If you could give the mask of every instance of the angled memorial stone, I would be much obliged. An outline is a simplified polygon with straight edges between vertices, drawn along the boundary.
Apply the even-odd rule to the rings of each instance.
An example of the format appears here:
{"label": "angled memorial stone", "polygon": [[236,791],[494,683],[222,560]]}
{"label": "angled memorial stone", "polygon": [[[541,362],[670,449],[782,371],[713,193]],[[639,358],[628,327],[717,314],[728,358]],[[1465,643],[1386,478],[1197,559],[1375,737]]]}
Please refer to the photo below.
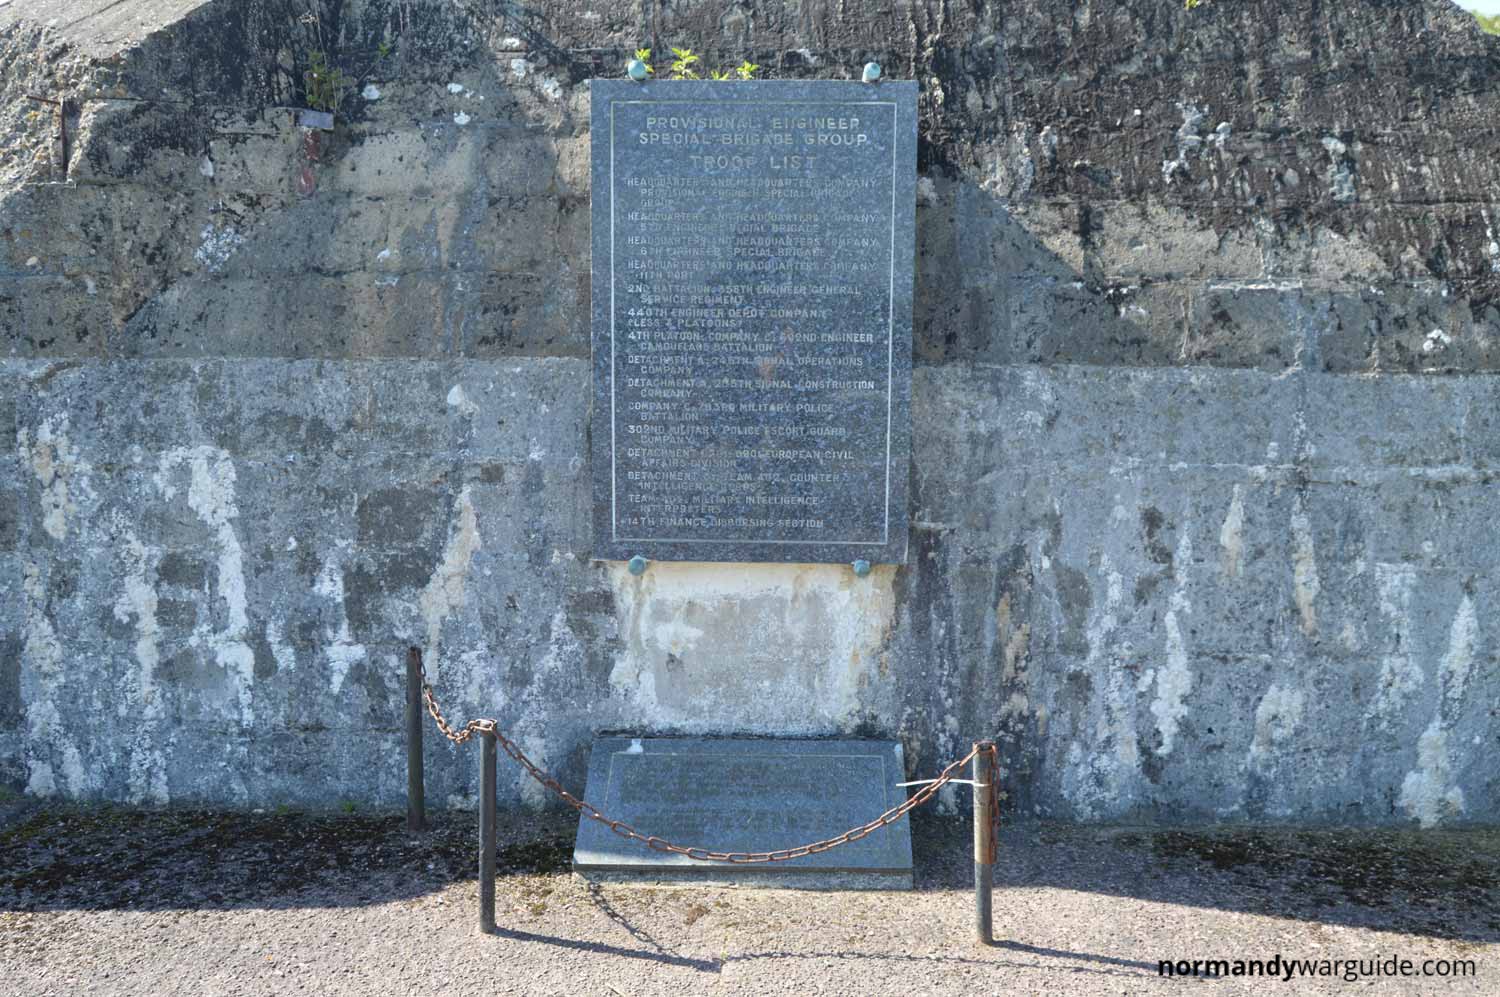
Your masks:
{"label": "angled memorial stone", "polygon": [[591,82],[594,556],[603,559],[902,563],[907,549],[916,125],[914,82],[596,80]]}
{"label": "angled memorial stone", "polygon": [[[585,798],[605,813],[649,835],[714,851],[775,851],[830,838],[869,821],[906,800],[903,753],[899,742],[867,740],[805,740],[599,737],[594,743]],[[585,877],[599,879],[704,880],[801,886],[908,889],[913,885],[909,820],[904,817],[858,840],[823,852],[781,862],[748,864],[699,861],[622,838],[597,821],[580,816],[573,868]]]}

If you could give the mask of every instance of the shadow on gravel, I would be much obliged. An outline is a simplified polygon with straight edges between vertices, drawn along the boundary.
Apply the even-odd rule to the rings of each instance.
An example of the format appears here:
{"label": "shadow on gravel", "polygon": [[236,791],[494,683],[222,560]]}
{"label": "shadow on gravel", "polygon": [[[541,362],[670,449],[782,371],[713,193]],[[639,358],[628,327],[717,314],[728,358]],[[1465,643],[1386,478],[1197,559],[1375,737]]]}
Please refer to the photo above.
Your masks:
{"label": "shadow on gravel", "polygon": [[[965,964],[992,969],[998,968],[1035,969],[1035,965],[959,956],[917,956],[844,951],[819,951],[803,952],[781,951],[753,952],[728,956],[718,960],[687,957],[649,940],[649,948],[631,949],[603,943],[584,941],[500,927],[494,937],[511,941],[540,944],[585,952],[635,959],[708,973],[719,973],[730,963],[790,960],[841,960],[857,963]],[[1075,965],[1067,967],[1069,972],[1105,976],[1149,976],[1152,980],[1160,977],[1155,964],[1084,953],[1044,948],[1011,942],[995,942],[993,948],[1068,961],[1122,967],[1118,969],[1098,969]],[[633,936],[640,937],[640,930],[626,919],[614,916]]]}
{"label": "shadow on gravel", "polygon": [[[0,823],[0,910],[284,908],[310,906],[359,906],[420,897],[475,876],[475,817],[469,813],[435,813],[428,832],[409,836],[399,815],[72,808],[33,811]],[[1482,943],[1500,942],[1500,831],[1432,831],[1085,828],[1022,823],[1005,828],[996,875],[996,911],[1003,925],[1006,889],[1054,888]],[[500,875],[566,874],[577,820],[571,814],[501,814],[498,827]],[[968,821],[922,814],[912,821],[918,890],[967,892],[971,887],[971,833]],[[588,895],[601,912],[622,925],[643,947],[615,953],[704,968],[632,925],[596,887]],[[1071,961],[1138,968],[1103,956],[1046,950],[1003,941],[997,946]],[[518,939],[605,951],[610,947],[512,931]],[[787,953],[760,953],[735,958],[792,958]]]}
{"label": "shadow on gravel", "polygon": [[[792,959],[846,960],[851,962],[972,965],[988,969],[1007,968],[1034,970],[1036,964],[1007,962],[1000,960],[948,955],[940,956],[922,956],[860,952],[800,952],[778,951],[727,956],[723,963]],[[1069,973],[1123,977],[1145,975],[1154,980],[1160,979],[1156,964],[1115,958],[1093,954],[1044,948],[1009,942],[994,942],[992,948],[1069,961],[1119,967],[1115,969],[1102,969],[1076,965],[1065,967]]]}
{"label": "shadow on gravel", "polygon": [[668,951],[641,949],[630,949],[608,944],[571,939],[501,927],[496,930],[494,937],[515,941],[534,943],[592,953],[636,959],[712,973],[721,972],[722,965],[720,961],[682,956]]}
{"label": "shadow on gravel", "polygon": [[[0,910],[284,908],[310,906],[359,906],[422,896],[476,875],[476,831],[474,814],[429,813],[429,830],[416,836],[405,833],[404,816],[284,812],[242,813],[172,809],[140,810],[104,806],[37,811],[0,830]],[[570,868],[575,819],[559,814],[502,814],[499,823],[497,868],[501,875],[563,873]]]}
{"label": "shadow on gravel", "polygon": [[[1500,830],[1441,831],[1244,828],[1093,828],[1020,823],[1004,829],[996,875],[996,911],[1004,910],[1004,889],[1046,887],[1480,943],[1500,942]],[[971,882],[971,831],[966,821],[930,818],[916,822],[913,838],[919,889],[968,889]]]}

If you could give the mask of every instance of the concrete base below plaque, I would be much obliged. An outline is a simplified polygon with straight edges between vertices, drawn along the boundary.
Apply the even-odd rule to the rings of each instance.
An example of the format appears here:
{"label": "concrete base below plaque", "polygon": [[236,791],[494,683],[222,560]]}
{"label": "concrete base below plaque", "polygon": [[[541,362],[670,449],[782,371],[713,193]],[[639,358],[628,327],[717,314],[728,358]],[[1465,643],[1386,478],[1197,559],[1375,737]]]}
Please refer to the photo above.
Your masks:
{"label": "concrete base below plaque", "polygon": [[[870,820],[905,800],[903,755],[899,742],[864,740],[806,740],[601,737],[594,743],[585,798],[607,814],[649,834],[680,844],[718,851],[773,851],[832,837]],[[709,863],[655,850],[617,835],[598,822],[581,816],[574,856],[574,871],[593,881],[821,889],[911,889],[913,884],[910,833],[906,817],[857,841],[817,854],[783,862],[756,864]]]}

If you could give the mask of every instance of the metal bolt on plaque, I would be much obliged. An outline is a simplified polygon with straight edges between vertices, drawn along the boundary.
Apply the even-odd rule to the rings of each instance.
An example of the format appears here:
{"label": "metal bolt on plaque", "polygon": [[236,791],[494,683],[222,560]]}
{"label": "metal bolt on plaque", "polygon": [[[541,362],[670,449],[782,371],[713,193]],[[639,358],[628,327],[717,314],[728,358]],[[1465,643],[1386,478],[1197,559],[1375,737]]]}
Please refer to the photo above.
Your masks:
{"label": "metal bolt on plaque", "polygon": [[631,59],[627,65],[627,73],[631,79],[639,82],[646,80],[648,73],[647,67],[644,62],[638,59]]}
{"label": "metal bolt on plaque", "polygon": [[862,578],[868,576],[873,568],[869,560],[859,559],[852,562],[852,568],[855,575]]}
{"label": "metal bolt on plaque", "polygon": [[870,62],[864,65],[862,76],[862,81],[866,83],[872,83],[878,81],[882,73],[882,68],[878,63]]}
{"label": "metal bolt on plaque", "polygon": [[644,574],[648,565],[648,559],[641,555],[635,555],[628,561],[628,569],[631,574],[638,576]]}

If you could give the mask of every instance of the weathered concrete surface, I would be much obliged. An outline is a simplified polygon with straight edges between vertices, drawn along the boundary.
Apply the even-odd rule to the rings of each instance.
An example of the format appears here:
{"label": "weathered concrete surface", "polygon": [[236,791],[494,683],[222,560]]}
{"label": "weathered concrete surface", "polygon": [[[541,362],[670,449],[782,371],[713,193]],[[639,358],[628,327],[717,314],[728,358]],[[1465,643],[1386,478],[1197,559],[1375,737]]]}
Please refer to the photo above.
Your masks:
{"label": "weathered concrete surface", "polygon": [[[1500,655],[1493,522],[1500,513],[1500,44],[1447,2],[1244,2],[952,5],[553,3],[501,17],[493,4],[359,3],[324,16],[326,43],[359,79],[330,134],[299,131],[290,112],[311,44],[294,2],[131,4],[133,22],[102,0],[55,4],[19,0],[1,9],[0,439],[0,716],[0,785],[40,795],[170,802],[399,801],[402,647],[423,645],[451,713],[495,715],[537,759],[578,785],[596,731],[896,735],[921,773],[987,734],[1002,737],[1010,807],[1057,818],[1462,823],[1500,818]],[[847,76],[870,57],[922,83],[911,563],[858,579],[840,567],[656,565],[641,578],[588,560],[588,79],[640,44],[694,46],[715,66],[749,56],[773,75]],[[429,795],[441,801],[473,798],[474,758],[429,742]],[[20,111],[26,92],[69,95],[69,161],[61,164],[53,116]],[[546,802],[510,768],[502,792],[512,804]]]}

